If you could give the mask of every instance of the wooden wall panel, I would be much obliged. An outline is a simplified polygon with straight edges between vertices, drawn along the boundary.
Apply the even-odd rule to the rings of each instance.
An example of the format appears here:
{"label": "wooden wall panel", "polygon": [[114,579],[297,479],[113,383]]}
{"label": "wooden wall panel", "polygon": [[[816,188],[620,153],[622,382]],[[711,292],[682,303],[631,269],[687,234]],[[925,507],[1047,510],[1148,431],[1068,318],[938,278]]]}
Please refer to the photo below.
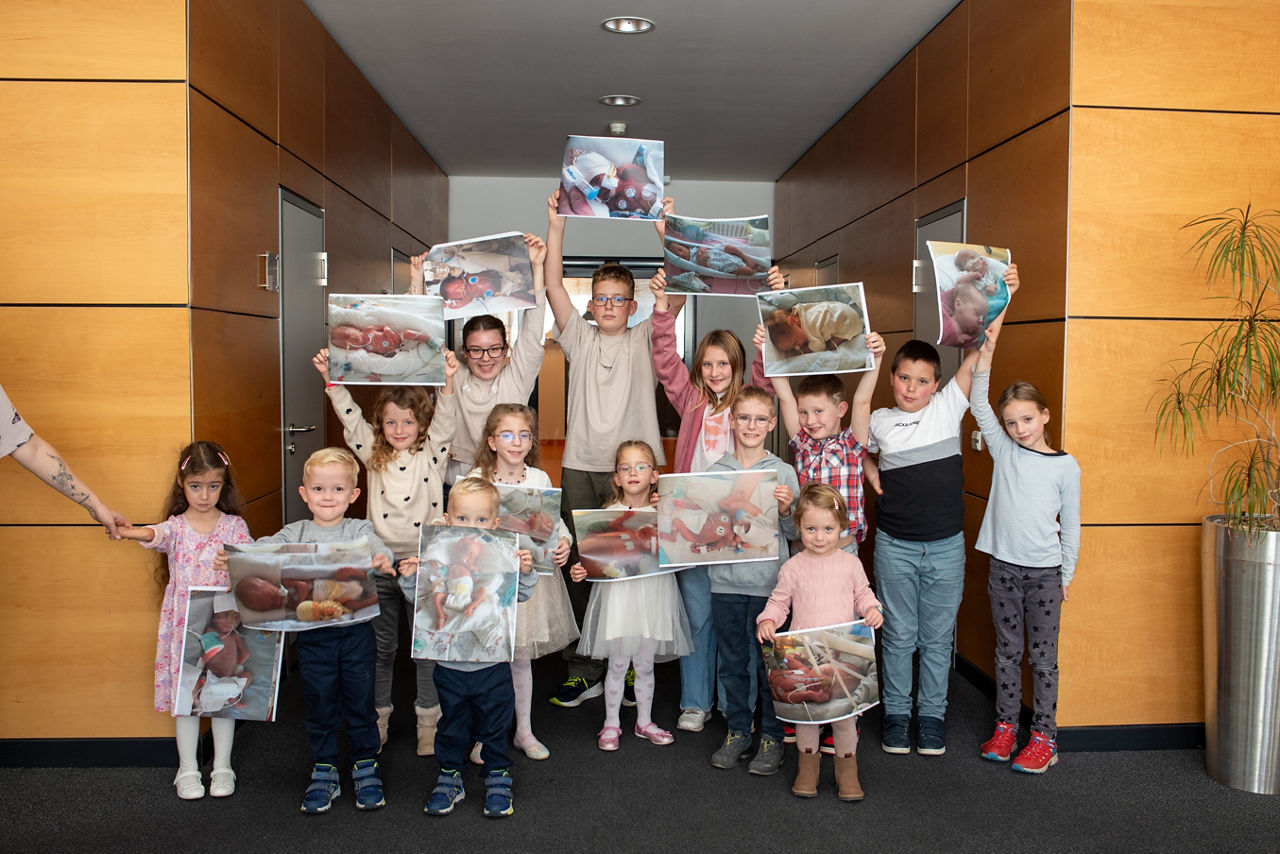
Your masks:
{"label": "wooden wall panel", "polygon": [[99,0],[64,0],[54,3],[43,0],[6,0],[0,7],[0,78],[103,80],[158,80],[183,81],[186,76],[186,4],[172,0],[122,0],[105,4]]}
{"label": "wooden wall panel", "polygon": [[326,34],[321,24],[301,0],[279,0],[280,29],[279,58],[279,143],[318,171],[325,167],[325,91],[326,71],[325,54]]}
{"label": "wooden wall panel", "polygon": [[968,169],[968,199],[966,215],[966,242],[1009,247],[1026,287],[1017,297],[1017,319],[1061,318],[1066,314],[1067,231],[1067,201],[1070,135],[1069,115],[1064,114],[970,161]]}
{"label": "wooden wall panel", "polygon": [[428,154],[428,196],[430,200],[427,231],[421,238],[429,245],[436,245],[448,241],[449,223],[449,178]]}
{"label": "wooden wall panel", "polygon": [[987,505],[985,500],[969,495],[964,496],[966,558],[964,586],[961,604],[957,615],[956,636],[958,654],[989,676],[994,674],[995,636],[987,587],[989,574],[990,556],[975,549],[974,545]]}
{"label": "wooden wall panel", "polygon": [[967,156],[966,147],[968,112],[968,4],[962,2],[919,43],[917,51],[916,134],[916,183],[923,183],[964,162]]}
{"label": "wooden wall panel", "polygon": [[974,156],[1068,107],[1071,65],[1071,0],[1042,0],[1033,4],[1018,0],[969,0],[969,91],[968,156]]}
{"label": "wooden wall panel", "polygon": [[[166,494],[178,450],[190,440],[189,338],[186,308],[1,307],[0,328],[11,330],[55,330],[65,346],[15,347],[6,351],[3,382],[7,394],[33,429],[56,447],[70,467],[111,507],[131,519],[153,519]],[[0,524],[94,524],[85,512],[12,461],[0,462]]]}
{"label": "wooden wall panel", "polygon": [[0,266],[3,301],[38,303],[186,303],[186,278],[187,208],[185,85],[181,84],[56,83],[0,81]]}
{"label": "wooden wall panel", "polygon": [[419,254],[428,250],[430,246],[393,224],[389,230],[391,248],[410,256]]}
{"label": "wooden wall panel", "polygon": [[1132,0],[1120,4],[1106,0],[1075,0],[1073,7],[1073,104],[1168,109],[1275,112],[1280,102],[1280,60],[1276,48],[1276,34],[1280,29],[1280,3],[1251,0]]}
{"label": "wooden wall panel", "polygon": [[[57,531],[56,557],[58,566],[74,568],[75,584],[64,585],[57,596],[48,596],[51,572],[49,530],[37,527],[0,527],[0,552],[5,553],[5,586],[22,607],[12,608],[0,628],[0,646],[5,652],[5,678],[0,689],[0,738],[133,738],[173,736],[173,717],[153,711],[154,665],[160,591],[152,582],[153,555],[132,542],[109,542],[98,528],[62,528]],[[136,471],[165,478],[169,461],[166,452],[162,468],[153,461],[140,462]],[[98,698],[88,708],[86,699]]]}
{"label": "wooden wall panel", "polygon": [[1189,252],[1195,236],[1179,228],[1196,216],[1250,203],[1275,208],[1280,197],[1280,169],[1276,169],[1276,152],[1280,150],[1280,116],[1182,112],[1073,109],[1070,215],[1070,311],[1072,315],[1159,317],[1209,317],[1217,306],[1204,300],[1209,291]]}
{"label": "wooden wall panel", "polygon": [[399,119],[393,115],[391,119],[392,167],[392,221],[400,228],[421,239],[430,231],[433,200],[431,195],[432,165],[425,151]]}
{"label": "wooden wall panel", "polygon": [[279,185],[301,196],[319,207],[323,207],[325,180],[323,175],[282,147],[279,150]]}
{"label": "wooden wall panel", "polygon": [[864,282],[871,328],[879,332],[911,330],[913,321],[913,305],[911,289],[911,274],[914,249],[914,220],[912,214],[912,199],[908,196],[894,201],[851,223],[839,232],[840,282]]}
{"label": "wooden wall panel", "polygon": [[792,172],[788,171],[775,182],[774,189],[774,209],[771,225],[774,259],[784,258],[796,249],[791,239],[793,215],[791,207],[793,188]]}
{"label": "wooden wall panel", "polygon": [[279,61],[279,0],[189,0],[190,84],[273,140],[278,139]]}
{"label": "wooden wall panel", "polygon": [[194,434],[199,438],[215,441],[224,447],[235,464],[238,486],[246,502],[281,490],[281,391],[278,366],[280,361],[279,325],[277,319],[196,309],[191,314]]}
{"label": "wooden wall panel", "polygon": [[915,185],[915,125],[916,61],[914,49],[881,79],[854,107],[836,128],[846,127],[845,141],[838,167],[839,182],[840,224],[846,223],[911,190]]}
{"label": "wooden wall panel", "polygon": [[325,171],[327,177],[386,217],[391,216],[391,112],[359,70],[332,38],[325,35]]}
{"label": "wooden wall panel", "polygon": [[269,316],[279,316],[279,294],[259,288],[259,253],[279,252],[278,157],[276,145],[194,90],[190,98],[191,128],[191,305]]}
{"label": "wooden wall panel", "polygon": [[788,175],[792,180],[790,238],[793,252],[812,243],[822,233],[820,229],[823,217],[821,204],[834,205],[836,198],[834,181],[827,182],[825,191],[821,184],[815,150],[811,149],[793,166]]}
{"label": "wooden wall panel", "polygon": [[914,195],[914,210],[917,218],[930,214],[950,204],[965,199],[967,190],[967,165],[961,165],[916,188]]}
{"label": "wooden wall panel", "polygon": [[392,281],[390,227],[387,220],[333,183],[326,181],[325,207],[326,211],[325,233],[328,256],[328,286],[330,293],[377,293],[390,290]]}
{"label": "wooden wall panel", "polygon": [[[276,491],[250,502],[244,504],[242,516],[248,525],[251,537],[259,538],[277,533],[285,524],[283,517],[283,500],[281,491]],[[287,487],[295,490],[297,484]]]}

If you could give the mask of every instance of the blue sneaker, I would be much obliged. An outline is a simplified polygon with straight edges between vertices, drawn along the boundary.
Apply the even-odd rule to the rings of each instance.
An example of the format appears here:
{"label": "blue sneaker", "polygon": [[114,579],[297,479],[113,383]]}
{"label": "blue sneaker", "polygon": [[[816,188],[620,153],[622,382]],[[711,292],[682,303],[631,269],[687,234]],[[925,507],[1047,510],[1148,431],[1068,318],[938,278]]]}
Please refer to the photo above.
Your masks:
{"label": "blue sneaker", "polygon": [[306,790],[303,801],[300,808],[301,812],[308,814],[322,814],[329,811],[333,802],[340,794],[339,777],[337,768],[331,764],[321,763],[316,763],[313,768],[310,784]]}
{"label": "blue sneaker", "polygon": [[371,810],[380,808],[386,805],[378,769],[378,762],[374,759],[364,759],[356,762],[354,766],[352,775],[357,809],[364,810]]}
{"label": "blue sneaker", "polygon": [[512,815],[514,811],[512,789],[512,782],[509,772],[504,769],[489,772],[485,777],[486,793],[484,808],[484,814],[488,817],[500,818]]}
{"label": "blue sneaker", "polygon": [[926,716],[919,716],[918,723],[917,752],[923,755],[938,756],[946,753],[946,733],[944,719]]}
{"label": "blue sneaker", "polygon": [[460,771],[455,770],[441,769],[437,781],[437,785],[430,795],[424,808],[424,812],[429,815],[440,816],[447,815],[452,812],[456,804],[465,799],[465,794]]}
{"label": "blue sneaker", "polygon": [[885,715],[883,719],[882,732],[882,750],[887,753],[894,754],[910,754],[909,721],[909,715]]}

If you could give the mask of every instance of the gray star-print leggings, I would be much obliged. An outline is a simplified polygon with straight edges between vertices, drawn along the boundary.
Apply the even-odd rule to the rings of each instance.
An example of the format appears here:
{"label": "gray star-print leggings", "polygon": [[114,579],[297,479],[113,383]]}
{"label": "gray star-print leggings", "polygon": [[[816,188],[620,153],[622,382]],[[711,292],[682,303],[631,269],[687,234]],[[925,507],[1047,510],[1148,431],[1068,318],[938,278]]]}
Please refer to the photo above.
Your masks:
{"label": "gray star-print leggings", "polygon": [[1018,724],[1021,701],[1021,662],[1024,650],[1024,625],[1027,640],[1026,645],[1033,681],[1033,729],[1052,739],[1056,738],[1056,709],[1058,694],[1058,639],[1062,599],[1061,567],[1037,568],[1019,566],[991,557],[988,589],[996,635],[995,668],[997,721]]}

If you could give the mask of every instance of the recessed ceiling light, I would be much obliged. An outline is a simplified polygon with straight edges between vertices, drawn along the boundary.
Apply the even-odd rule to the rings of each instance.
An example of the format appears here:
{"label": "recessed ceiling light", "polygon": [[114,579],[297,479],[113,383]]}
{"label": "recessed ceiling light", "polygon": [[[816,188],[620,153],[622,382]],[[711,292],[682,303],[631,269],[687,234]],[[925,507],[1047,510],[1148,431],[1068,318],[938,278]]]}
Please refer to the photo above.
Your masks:
{"label": "recessed ceiling light", "polygon": [[638,104],[642,101],[638,96],[623,94],[613,94],[600,97],[598,101],[607,106],[623,107],[628,106],[633,106]]}
{"label": "recessed ceiling light", "polygon": [[655,28],[655,23],[647,18],[627,16],[619,16],[603,20],[601,26],[608,31],[621,34],[636,34],[649,32]]}

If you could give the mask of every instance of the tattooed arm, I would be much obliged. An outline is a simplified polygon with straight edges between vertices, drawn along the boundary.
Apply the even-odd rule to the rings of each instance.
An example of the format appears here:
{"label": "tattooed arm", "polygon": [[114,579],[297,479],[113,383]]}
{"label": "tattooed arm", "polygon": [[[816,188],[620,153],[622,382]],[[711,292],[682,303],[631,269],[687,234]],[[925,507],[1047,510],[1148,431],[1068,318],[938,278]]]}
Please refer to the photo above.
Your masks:
{"label": "tattooed arm", "polygon": [[11,453],[15,460],[50,486],[87,510],[96,521],[103,525],[111,539],[120,539],[119,528],[131,528],[131,522],[108,507],[72,472],[54,447],[34,433],[30,439]]}

